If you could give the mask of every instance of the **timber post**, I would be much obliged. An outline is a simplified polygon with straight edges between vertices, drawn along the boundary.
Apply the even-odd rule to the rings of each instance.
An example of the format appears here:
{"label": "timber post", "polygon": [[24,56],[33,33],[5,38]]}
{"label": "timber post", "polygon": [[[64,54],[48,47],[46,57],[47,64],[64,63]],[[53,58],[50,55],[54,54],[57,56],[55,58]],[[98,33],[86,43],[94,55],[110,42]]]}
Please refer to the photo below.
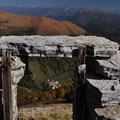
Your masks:
{"label": "timber post", "polygon": [[75,87],[76,87],[74,103],[73,108],[73,120],[85,120],[85,91],[86,75],[86,67],[85,62],[86,52],[86,48],[84,47],[80,47],[79,50],[78,54],[77,69],[76,68],[77,72],[76,77],[77,78],[75,82]]}
{"label": "timber post", "polygon": [[8,50],[3,50],[2,53],[3,57],[2,55],[2,67],[3,65],[2,74],[2,81],[3,95],[3,112],[4,120],[13,120],[13,111],[12,107],[13,109],[12,102],[12,87],[11,72],[11,52]]}

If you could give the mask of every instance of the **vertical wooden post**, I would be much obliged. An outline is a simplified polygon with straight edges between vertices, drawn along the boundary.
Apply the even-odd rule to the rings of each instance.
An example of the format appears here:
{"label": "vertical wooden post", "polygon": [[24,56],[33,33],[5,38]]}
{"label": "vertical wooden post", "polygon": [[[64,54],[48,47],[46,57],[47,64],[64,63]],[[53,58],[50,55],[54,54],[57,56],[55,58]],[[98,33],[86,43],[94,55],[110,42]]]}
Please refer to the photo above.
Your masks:
{"label": "vertical wooden post", "polygon": [[2,91],[3,93],[2,86],[2,64],[1,55],[0,57],[0,119],[3,120],[3,109],[2,96]]}
{"label": "vertical wooden post", "polygon": [[86,68],[85,61],[86,51],[85,47],[80,47],[79,50],[78,58],[77,67],[77,79],[75,83],[76,85],[75,98],[74,102],[73,115],[73,119],[76,120],[85,120],[85,90],[86,74]]}
{"label": "vertical wooden post", "polygon": [[11,73],[11,52],[7,50],[5,50],[7,51],[3,50],[2,64],[3,64],[2,76],[2,80],[3,84],[2,82],[3,92],[3,106],[4,120],[13,120],[13,115],[12,117],[13,113],[12,108],[13,108],[12,105],[12,88]]}

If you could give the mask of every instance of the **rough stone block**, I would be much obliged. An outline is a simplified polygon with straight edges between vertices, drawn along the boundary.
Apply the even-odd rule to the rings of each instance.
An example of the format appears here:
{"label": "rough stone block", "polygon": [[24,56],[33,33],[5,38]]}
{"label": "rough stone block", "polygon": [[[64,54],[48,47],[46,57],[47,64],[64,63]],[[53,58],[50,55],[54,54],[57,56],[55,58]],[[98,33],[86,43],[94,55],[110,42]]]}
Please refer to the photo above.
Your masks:
{"label": "rough stone block", "polygon": [[104,59],[88,58],[87,61],[87,66],[95,73],[110,79],[114,79],[112,80],[117,79],[119,80],[120,78],[120,51],[118,51],[117,54],[108,59],[108,58],[106,59],[102,58]]}
{"label": "rough stone block", "polygon": [[88,56],[101,57],[110,57],[116,54],[116,52],[119,48],[119,44],[111,41],[102,37],[90,36],[79,36],[75,37],[65,36],[2,36],[4,37],[0,37],[0,48],[9,49],[11,49],[12,50],[14,55],[36,56],[47,57],[51,56],[68,57],[72,57],[72,51],[73,51],[79,47],[84,45],[85,46],[86,46]]}

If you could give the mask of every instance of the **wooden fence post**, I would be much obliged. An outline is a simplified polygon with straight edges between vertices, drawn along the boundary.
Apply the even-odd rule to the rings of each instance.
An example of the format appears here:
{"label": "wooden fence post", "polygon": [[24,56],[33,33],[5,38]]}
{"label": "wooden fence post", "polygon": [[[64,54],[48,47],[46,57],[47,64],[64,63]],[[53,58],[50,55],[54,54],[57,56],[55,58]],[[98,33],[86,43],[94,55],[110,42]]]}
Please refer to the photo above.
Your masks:
{"label": "wooden fence post", "polygon": [[3,50],[2,65],[3,65],[2,76],[2,80],[3,94],[3,106],[4,120],[13,120],[13,113],[12,109],[13,111],[12,107],[13,109],[12,102],[12,88],[11,73],[11,52],[8,50],[4,51],[6,50]]}
{"label": "wooden fence post", "polygon": [[3,109],[2,96],[3,91],[2,88],[2,64],[1,55],[0,58],[0,119],[3,120]]}
{"label": "wooden fence post", "polygon": [[75,83],[76,89],[75,94],[75,98],[73,108],[73,119],[76,120],[85,120],[84,116],[85,114],[85,90],[86,74],[86,68],[85,61],[86,51],[85,47],[80,47],[79,50],[78,58],[77,67],[77,79]]}

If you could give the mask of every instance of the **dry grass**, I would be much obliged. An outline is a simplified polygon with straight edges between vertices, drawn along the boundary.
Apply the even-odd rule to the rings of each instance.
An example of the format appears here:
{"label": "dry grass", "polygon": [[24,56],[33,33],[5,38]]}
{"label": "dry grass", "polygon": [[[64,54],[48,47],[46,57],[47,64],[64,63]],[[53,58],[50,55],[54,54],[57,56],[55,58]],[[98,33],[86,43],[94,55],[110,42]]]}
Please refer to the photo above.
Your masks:
{"label": "dry grass", "polygon": [[72,120],[72,104],[53,104],[51,105],[41,105],[40,107],[34,108],[21,108],[19,114],[19,120]]}

